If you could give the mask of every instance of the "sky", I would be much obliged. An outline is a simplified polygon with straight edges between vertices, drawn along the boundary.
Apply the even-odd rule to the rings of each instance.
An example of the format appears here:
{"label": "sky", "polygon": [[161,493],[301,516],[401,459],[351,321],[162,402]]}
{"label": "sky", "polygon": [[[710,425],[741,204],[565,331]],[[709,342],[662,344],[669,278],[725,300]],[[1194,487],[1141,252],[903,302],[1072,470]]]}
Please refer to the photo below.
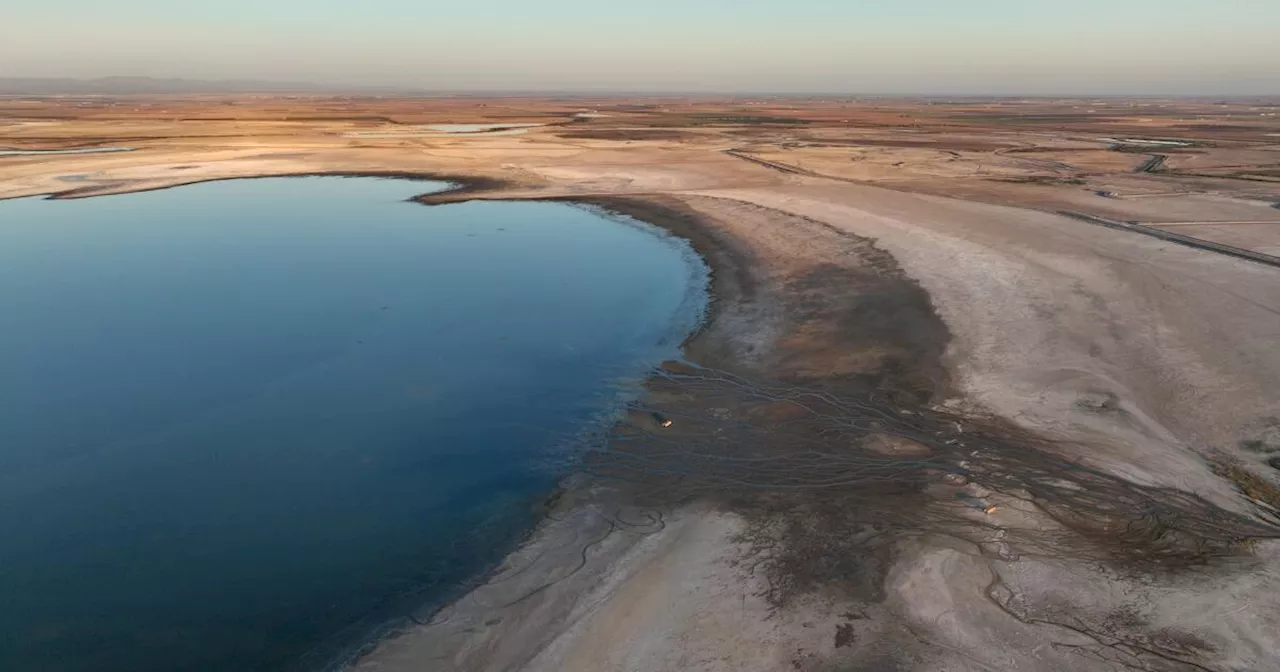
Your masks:
{"label": "sky", "polygon": [[908,94],[1104,94],[1237,95],[1280,94],[1280,0],[623,0],[5,0],[0,5],[0,77],[76,77],[133,76],[300,81],[337,85],[402,86],[445,91],[549,91]]}

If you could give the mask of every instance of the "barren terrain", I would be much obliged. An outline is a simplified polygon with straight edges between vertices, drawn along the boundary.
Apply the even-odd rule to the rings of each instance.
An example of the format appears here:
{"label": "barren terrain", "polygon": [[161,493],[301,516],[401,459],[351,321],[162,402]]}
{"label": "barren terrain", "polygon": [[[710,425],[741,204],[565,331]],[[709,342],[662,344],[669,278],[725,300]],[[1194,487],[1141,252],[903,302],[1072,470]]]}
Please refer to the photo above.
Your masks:
{"label": "barren terrain", "polygon": [[[644,219],[689,239],[713,268],[714,307],[705,328],[686,344],[687,360],[655,371],[646,397],[548,503],[548,517],[517,552],[467,596],[442,610],[412,615],[349,662],[356,670],[1280,670],[1280,177],[1280,101],[988,100],[307,98],[262,96],[0,98],[0,198],[95,196],[219,179],[291,174],[360,173],[452,178],[461,188],[419,199],[430,206],[465,199],[568,199]],[[42,150],[129,147],[113,153],[3,155],[4,150]]]}

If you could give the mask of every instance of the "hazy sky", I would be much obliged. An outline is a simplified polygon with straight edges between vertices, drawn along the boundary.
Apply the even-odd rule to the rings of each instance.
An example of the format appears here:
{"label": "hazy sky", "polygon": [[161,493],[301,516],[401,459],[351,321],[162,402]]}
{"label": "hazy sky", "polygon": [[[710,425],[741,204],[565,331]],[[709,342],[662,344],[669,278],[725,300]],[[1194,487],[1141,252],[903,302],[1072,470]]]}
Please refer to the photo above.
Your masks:
{"label": "hazy sky", "polygon": [[466,89],[758,92],[935,93],[1062,93],[1279,94],[1280,86],[1280,0],[619,0],[6,0],[0,11],[0,76],[91,77],[118,75],[203,78],[242,78]]}

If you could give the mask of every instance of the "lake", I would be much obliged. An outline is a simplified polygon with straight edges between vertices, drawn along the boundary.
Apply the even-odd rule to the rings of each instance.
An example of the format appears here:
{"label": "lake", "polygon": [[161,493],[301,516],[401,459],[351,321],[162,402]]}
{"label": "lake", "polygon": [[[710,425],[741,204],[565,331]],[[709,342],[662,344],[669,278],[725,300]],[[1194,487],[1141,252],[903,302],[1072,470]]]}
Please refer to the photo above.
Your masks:
{"label": "lake", "polygon": [[386,620],[447,598],[507,553],[536,520],[538,506],[593,437],[607,429],[654,365],[679,355],[679,345],[699,321],[706,302],[707,270],[686,243],[645,225],[562,204],[523,202],[422,206],[405,199],[446,185],[375,178],[307,177],[214,182],[155,192],[65,201],[23,199],[0,202],[0,612],[0,669],[20,671],[266,670],[315,668]]}

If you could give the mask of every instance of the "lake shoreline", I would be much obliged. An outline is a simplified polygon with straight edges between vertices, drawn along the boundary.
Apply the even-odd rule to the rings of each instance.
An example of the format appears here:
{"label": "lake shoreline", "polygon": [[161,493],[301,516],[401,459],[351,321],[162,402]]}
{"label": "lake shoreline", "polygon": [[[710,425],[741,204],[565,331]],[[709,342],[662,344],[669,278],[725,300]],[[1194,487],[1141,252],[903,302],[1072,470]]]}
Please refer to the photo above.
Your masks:
{"label": "lake shoreline", "polygon": [[[589,633],[590,614],[605,604],[623,602],[625,612],[640,608],[637,596],[696,575],[696,583],[723,583],[758,598],[742,604],[764,622],[775,605],[763,598],[765,579],[735,569],[751,514],[731,502],[733,487],[654,501],[648,484],[605,480],[574,473],[550,499],[546,516],[504,561],[480,578],[464,596],[372,642],[349,662],[352,670],[410,669],[431,663],[463,669],[591,669],[592,662],[576,668],[553,653],[562,647],[596,647],[624,632]],[[704,392],[677,378],[692,371],[747,377],[765,383],[809,377],[808,362],[825,357],[837,343],[796,341],[800,332],[834,323],[859,300],[845,289],[812,286],[811,274],[824,263],[774,237],[744,237],[738,216],[746,215],[757,226],[780,221],[793,223],[799,240],[807,240],[809,231],[829,238],[839,254],[858,254],[871,259],[871,266],[850,276],[854,294],[889,292],[922,317],[886,326],[895,337],[908,327],[920,333],[904,337],[916,362],[888,375],[892,383],[935,398],[951,391],[940,360],[950,336],[915,283],[898,271],[892,259],[860,237],[830,234],[820,223],[717,199],[680,198],[659,194],[539,196],[517,185],[460,184],[459,188],[422,195],[414,200],[432,206],[482,199],[546,200],[579,204],[645,222],[689,242],[710,270],[709,300],[704,322],[682,345],[686,362],[670,364],[650,377],[642,408],[616,424],[615,440],[634,430],[669,433],[673,442],[698,433],[682,419],[716,417],[737,400],[720,388]],[[854,347],[877,353],[854,369],[829,371],[825,386],[833,393],[862,394],[872,378],[880,377],[885,353],[901,349],[881,337]],[[662,633],[661,612],[683,604],[683,597],[674,595],[636,626]],[[789,439],[803,440],[803,429],[774,431],[769,438],[785,454]],[[682,577],[656,580],[648,575],[674,562]],[[840,283],[841,271],[822,270],[826,282]],[[670,416],[677,425],[667,428],[652,419]],[[608,448],[597,460],[610,461]],[[768,254],[774,245],[785,254]]]}
{"label": "lake shoreline", "polygon": [[[644,551],[635,547],[643,542],[657,540],[646,533],[613,539],[601,524],[607,516],[600,513],[601,500],[592,490],[597,484],[577,472],[566,475],[559,486],[545,498],[538,520],[503,559],[453,591],[451,597],[424,611],[382,626],[367,642],[323,667],[327,672],[363,668],[383,645],[416,630],[425,629],[481,591],[522,600],[521,594],[531,592],[527,581],[512,583],[503,577],[518,565],[517,573],[529,576],[553,575],[565,567],[572,567],[580,559],[572,541],[583,536],[603,535],[588,547],[596,551],[592,561],[599,566],[591,581],[606,580],[612,564],[646,562]],[[527,198],[518,195],[510,199],[555,202],[582,206],[614,216],[641,222],[688,243],[708,270],[707,302],[703,316],[694,330],[684,337],[681,346],[687,359],[697,365],[718,366],[731,365],[709,354],[723,349],[722,336],[710,333],[725,310],[733,307],[743,299],[743,285],[730,279],[747,274],[750,260],[744,253],[712,235],[708,222],[696,213],[660,198],[628,197],[569,197]],[[505,191],[519,192],[519,185],[504,180],[434,175],[360,175],[448,182],[454,187],[418,196],[411,200],[430,207],[467,202],[477,195],[485,200],[509,200],[501,197]],[[571,607],[587,596],[593,586],[573,584],[550,600],[562,609]],[[698,504],[690,509],[677,511],[670,522],[664,521],[658,531],[674,527],[677,520],[687,525],[702,514],[715,515]],[[566,543],[571,552],[561,558],[546,550]],[[536,593],[561,580],[555,579],[531,590]],[[649,374],[646,389],[656,378]],[[619,419],[614,430],[626,422]]]}
{"label": "lake shoreline", "polygon": [[[315,171],[238,175],[210,178],[202,178],[153,186],[132,186],[122,181],[118,190],[104,191],[101,184],[42,194],[8,197],[12,198],[43,197],[49,200],[67,200],[168,190],[186,186],[216,182],[297,177],[377,178],[401,180],[415,182],[442,182],[458,186],[434,193],[445,193],[462,195],[474,192],[487,192],[507,188],[511,183],[499,179],[480,177],[400,171],[347,171],[336,170],[332,171]],[[423,196],[415,196],[405,200],[418,201]],[[0,201],[8,199],[0,197]]]}
{"label": "lake shoreline", "polygon": [[[706,306],[694,329],[682,337],[681,348],[687,358],[702,364],[693,353],[712,350],[707,333],[723,310],[743,298],[736,284],[723,279],[742,272],[750,261],[711,236],[705,222],[695,214],[656,199],[624,197],[599,197],[501,198],[502,192],[520,189],[514,182],[489,178],[393,173],[344,173],[339,176],[402,179],[445,182],[454,186],[408,199],[428,207],[466,203],[476,194],[487,201],[540,201],[582,206],[608,217],[618,217],[655,228],[662,234],[687,242],[707,271]],[[332,672],[358,667],[384,643],[419,628],[428,628],[439,617],[503,578],[514,562],[521,565],[520,574],[554,573],[577,562],[577,550],[560,559],[544,550],[567,539],[600,532],[599,502],[592,490],[596,485],[576,470],[562,477],[560,482],[543,500],[535,522],[503,558],[452,590],[446,598],[434,601],[426,608],[379,626],[364,642],[330,661],[321,669]],[[645,534],[603,550],[595,560],[609,564],[633,560],[633,547]],[[586,595],[586,589],[555,598],[565,607],[578,601]],[[505,585],[496,592],[504,596],[516,595],[527,589],[527,585]],[[641,387],[647,389],[656,377],[650,372]],[[532,565],[522,563],[530,554],[538,556]],[[610,434],[626,420],[617,420],[606,434]]]}

